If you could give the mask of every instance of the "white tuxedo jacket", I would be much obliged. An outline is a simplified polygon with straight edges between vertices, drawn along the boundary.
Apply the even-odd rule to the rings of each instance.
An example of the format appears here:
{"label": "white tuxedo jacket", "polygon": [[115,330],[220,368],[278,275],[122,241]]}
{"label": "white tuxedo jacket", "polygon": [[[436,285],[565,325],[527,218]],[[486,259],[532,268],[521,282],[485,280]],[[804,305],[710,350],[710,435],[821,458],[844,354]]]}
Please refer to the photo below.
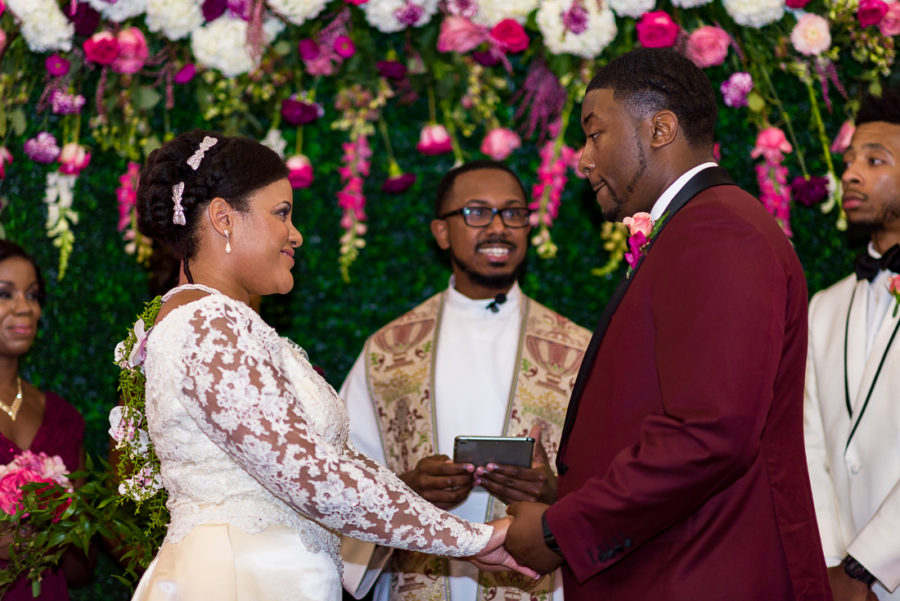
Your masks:
{"label": "white tuxedo jacket", "polygon": [[827,562],[832,566],[847,554],[854,556],[879,580],[873,588],[880,599],[900,600],[900,482],[900,334],[897,330],[900,316],[893,316],[893,303],[877,334],[868,358],[865,353],[866,319],[869,283],[852,275],[813,296],[809,306],[809,344],[804,417],[807,458],[819,529]]}

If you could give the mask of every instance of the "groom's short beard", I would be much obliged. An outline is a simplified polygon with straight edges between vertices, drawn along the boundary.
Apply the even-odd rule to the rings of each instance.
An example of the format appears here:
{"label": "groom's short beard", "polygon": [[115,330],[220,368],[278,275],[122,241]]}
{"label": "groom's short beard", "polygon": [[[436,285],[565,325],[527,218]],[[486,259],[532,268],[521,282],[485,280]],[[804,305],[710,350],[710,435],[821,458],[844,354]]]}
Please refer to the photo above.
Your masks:
{"label": "groom's short beard", "polygon": [[513,271],[508,273],[486,274],[475,270],[457,257],[451,247],[450,252],[451,262],[462,272],[466,274],[473,283],[482,287],[493,290],[508,289],[516,282],[524,271],[526,262],[524,258]]}

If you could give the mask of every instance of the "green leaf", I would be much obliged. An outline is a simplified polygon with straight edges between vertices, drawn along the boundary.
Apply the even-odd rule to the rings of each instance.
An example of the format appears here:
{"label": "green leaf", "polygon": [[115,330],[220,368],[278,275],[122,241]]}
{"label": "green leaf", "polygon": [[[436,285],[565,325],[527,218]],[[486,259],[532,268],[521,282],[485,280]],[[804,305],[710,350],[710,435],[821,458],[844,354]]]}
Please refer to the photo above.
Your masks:
{"label": "green leaf", "polygon": [[141,86],[136,89],[133,96],[134,104],[141,110],[149,110],[156,106],[162,98],[161,94],[153,88],[149,86]]}
{"label": "green leaf", "polygon": [[12,125],[13,131],[16,136],[22,136],[27,128],[27,121],[26,114],[23,108],[19,107],[11,112],[10,119]]}
{"label": "green leaf", "polygon": [[765,101],[761,95],[754,91],[752,91],[748,96],[748,105],[749,109],[753,112],[758,113],[762,112],[765,108]]}

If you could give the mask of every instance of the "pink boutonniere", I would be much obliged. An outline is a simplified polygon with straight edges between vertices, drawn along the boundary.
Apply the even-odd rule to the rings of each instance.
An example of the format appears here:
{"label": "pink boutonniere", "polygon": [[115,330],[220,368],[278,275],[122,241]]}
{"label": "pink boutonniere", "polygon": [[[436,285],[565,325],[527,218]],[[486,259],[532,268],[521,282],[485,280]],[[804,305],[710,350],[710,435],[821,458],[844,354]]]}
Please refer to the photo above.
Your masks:
{"label": "pink boutonniere", "polygon": [[889,281],[889,292],[893,295],[895,299],[895,303],[893,312],[893,316],[896,317],[899,309],[900,309],[900,275],[893,275]]}
{"label": "pink boutonniere", "polygon": [[623,219],[623,224],[628,228],[629,236],[627,240],[628,250],[625,254],[625,259],[629,266],[626,277],[629,277],[647,250],[652,240],[665,220],[666,215],[657,221],[653,220],[648,212],[639,212]]}

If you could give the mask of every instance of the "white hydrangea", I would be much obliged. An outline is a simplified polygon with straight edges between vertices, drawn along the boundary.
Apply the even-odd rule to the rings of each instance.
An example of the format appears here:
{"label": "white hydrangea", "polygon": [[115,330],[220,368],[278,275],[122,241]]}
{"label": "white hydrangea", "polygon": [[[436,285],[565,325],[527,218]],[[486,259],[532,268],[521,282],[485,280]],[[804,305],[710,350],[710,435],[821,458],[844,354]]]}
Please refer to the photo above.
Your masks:
{"label": "white hydrangea", "polygon": [[74,32],[74,27],[61,11],[58,3],[54,0],[7,0],[6,5],[20,22],[20,30],[31,52],[45,52],[58,50],[67,51],[71,49]]}
{"label": "white hydrangea", "polygon": [[[229,78],[251,71],[257,65],[247,47],[247,34],[248,24],[243,20],[225,14],[200,28],[194,30],[191,36],[191,46],[193,54],[198,63],[208,67],[217,69]],[[269,44],[285,26],[279,19],[268,18],[263,22],[264,43]]]}
{"label": "white hydrangea", "polygon": [[683,8],[692,8],[710,3],[713,0],[672,0],[672,2],[675,6]]}
{"label": "white hydrangea", "polygon": [[317,17],[329,0],[266,0],[270,9],[295,25],[301,25],[308,20]]}
{"label": "white hydrangea", "polygon": [[783,17],[785,10],[785,0],[722,0],[725,9],[738,25],[759,28],[778,21]]}
{"label": "white hydrangea", "polygon": [[[524,25],[529,14],[541,4],[540,0],[477,0],[478,12],[471,18],[474,22],[488,27],[492,27],[504,19],[512,19]],[[593,4],[592,1],[585,4]]]}
{"label": "white hydrangea", "polygon": [[393,33],[404,29],[409,26],[397,18],[396,13],[409,5],[413,5],[422,9],[421,17],[411,26],[419,27],[427,23],[437,11],[439,0],[370,0],[364,4],[360,5],[369,24],[385,33]]}
{"label": "white hydrangea", "polygon": [[541,4],[536,17],[537,23],[543,37],[544,44],[551,53],[556,54],[568,53],[585,58],[593,58],[599,55],[606,46],[613,41],[617,34],[617,29],[613,12],[605,4],[601,11],[596,2],[587,2],[582,5],[588,10],[588,27],[579,35],[565,29],[561,15],[570,8],[573,0],[544,0]]}
{"label": "white hydrangea", "polygon": [[87,0],[87,3],[96,10],[105,18],[119,23],[139,15],[145,12],[147,4],[147,0],[117,0],[113,4],[105,0]]}
{"label": "white hydrangea", "polygon": [[[655,0],[609,0],[608,5],[618,16],[623,17],[639,18],[642,14],[653,10],[655,6]],[[591,4],[590,2],[585,4]]]}
{"label": "white hydrangea", "polygon": [[204,19],[201,7],[203,0],[146,0],[146,21],[149,30],[154,32],[161,31],[169,40],[178,40],[186,37],[192,32],[203,25]]}

